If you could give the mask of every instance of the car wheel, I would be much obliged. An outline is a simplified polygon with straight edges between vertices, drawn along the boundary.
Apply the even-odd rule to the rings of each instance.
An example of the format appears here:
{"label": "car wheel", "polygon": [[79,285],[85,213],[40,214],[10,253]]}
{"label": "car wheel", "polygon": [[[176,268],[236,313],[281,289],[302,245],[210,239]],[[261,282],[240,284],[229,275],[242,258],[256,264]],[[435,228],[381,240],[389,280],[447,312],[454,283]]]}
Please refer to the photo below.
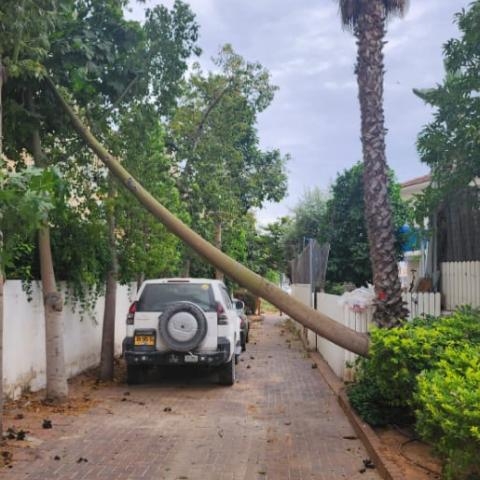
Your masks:
{"label": "car wheel", "polygon": [[144,366],[136,365],[127,365],[127,379],[126,377],[127,384],[131,385],[135,385],[143,383],[145,380],[145,375],[146,371]]}
{"label": "car wheel", "polygon": [[235,358],[233,354],[231,360],[220,368],[219,373],[219,384],[227,386],[232,386],[235,382],[236,377]]}
{"label": "car wheel", "polygon": [[249,343],[249,329],[248,329],[246,334],[246,338],[245,343]]}
{"label": "car wheel", "polygon": [[196,305],[190,302],[178,302],[168,306],[159,318],[159,332],[166,345],[172,350],[180,352],[188,352],[194,350],[204,339],[207,333],[207,320],[202,309]]}
{"label": "car wheel", "polygon": [[241,348],[242,352],[245,352],[246,350],[246,341],[241,344]]}

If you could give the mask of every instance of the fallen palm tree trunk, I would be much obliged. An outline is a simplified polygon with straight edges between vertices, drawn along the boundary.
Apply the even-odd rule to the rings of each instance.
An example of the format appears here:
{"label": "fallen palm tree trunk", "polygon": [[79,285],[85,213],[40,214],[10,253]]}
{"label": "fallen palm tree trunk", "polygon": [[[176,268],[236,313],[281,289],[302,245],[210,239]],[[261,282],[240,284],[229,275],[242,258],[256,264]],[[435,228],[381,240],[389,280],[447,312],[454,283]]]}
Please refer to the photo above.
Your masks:
{"label": "fallen palm tree trunk", "polygon": [[363,356],[368,356],[369,341],[368,336],[348,328],[325,315],[305,305],[268,281],[245,267],[219,250],[192,230],[157,201],[106,149],[93,135],[76,114],[57,89],[51,79],[46,80],[77,132],[84,140],[89,147],[100,159],[112,173],[138,200],[142,205],[164,224],[169,231],[174,234],[216,268],[222,271],[229,277],[256,295],[265,299],[292,318],[319,335],[348,350]]}

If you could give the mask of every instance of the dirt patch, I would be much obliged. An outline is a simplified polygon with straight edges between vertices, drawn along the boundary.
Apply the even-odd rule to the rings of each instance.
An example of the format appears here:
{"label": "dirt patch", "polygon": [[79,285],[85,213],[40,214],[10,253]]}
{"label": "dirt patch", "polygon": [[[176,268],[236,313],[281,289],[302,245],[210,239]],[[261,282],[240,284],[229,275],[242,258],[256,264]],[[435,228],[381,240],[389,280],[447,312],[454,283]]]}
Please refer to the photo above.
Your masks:
{"label": "dirt patch", "polygon": [[3,425],[6,438],[0,441],[0,467],[12,468],[13,462],[24,461],[28,462],[39,458],[38,448],[45,440],[63,433],[72,423],[74,418],[105,402],[100,390],[103,386],[121,384],[125,377],[125,368],[122,362],[116,361],[114,382],[99,382],[98,377],[98,370],[94,369],[83,373],[69,380],[69,393],[68,400],[63,403],[53,403],[45,400],[45,391],[43,390],[33,393],[25,393],[18,400],[5,402],[4,406]]}
{"label": "dirt patch", "polygon": [[428,480],[441,479],[441,461],[433,455],[432,447],[422,442],[414,436],[413,432],[393,427],[375,429],[378,436],[390,453],[391,458],[401,469],[404,474],[404,477],[410,480]]}

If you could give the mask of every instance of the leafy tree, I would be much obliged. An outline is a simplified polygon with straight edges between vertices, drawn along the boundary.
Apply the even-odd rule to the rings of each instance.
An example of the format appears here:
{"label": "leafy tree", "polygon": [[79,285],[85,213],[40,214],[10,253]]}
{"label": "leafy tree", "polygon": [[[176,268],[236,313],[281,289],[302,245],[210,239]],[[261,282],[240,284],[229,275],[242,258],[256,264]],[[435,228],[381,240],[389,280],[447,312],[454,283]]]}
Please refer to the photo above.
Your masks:
{"label": "leafy tree", "polygon": [[273,98],[275,88],[269,83],[269,74],[260,64],[247,62],[226,44],[215,61],[221,72],[204,75],[197,65],[186,87],[184,98],[171,123],[172,136],[175,141],[179,158],[183,163],[179,179],[179,185],[184,199],[188,202],[193,226],[211,240],[218,248],[222,248],[224,231],[238,222],[238,217],[245,214],[251,207],[260,207],[265,200],[279,201],[286,191],[286,178],[284,170],[285,158],[276,150],[264,152],[259,149],[256,122],[257,114],[267,108]]}
{"label": "leafy tree", "polygon": [[[45,167],[45,158],[42,151],[39,130],[40,118],[35,103],[35,87],[44,70],[43,64],[50,46],[49,39],[57,18],[57,2],[53,0],[36,1],[26,0],[18,3],[8,1],[3,3],[0,12],[0,28],[2,32],[0,39],[0,49],[2,72],[5,70],[9,79],[6,85],[7,108],[19,118],[24,116],[25,122],[19,122],[18,130],[9,119],[3,133],[11,145],[16,145],[11,156],[21,166],[26,156],[21,151],[28,150],[38,167]],[[51,251],[49,226],[46,218],[38,231],[39,257],[44,301],[46,341],[47,396],[52,399],[61,400],[65,398],[68,390],[63,357],[63,325],[60,313],[63,307],[63,300],[56,288]]]}
{"label": "leafy tree", "polygon": [[284,230],[283,241],[286,255],[288,260],[292,260],[297,254],[301,252],[310,238],[321,241],[325,234],[325,218],[327,203],[327,195],[318,188],[306,191],[298,203],[293,209],[290,223],[280,221]]}
{"label": "leafy tree", "polygon": [[449,40],[444,47],[446,75],[442,84],[432,89],[414,90],[414,93],[435,109],[434,120],[424,127],[419,136],[417,144],[421,160],[431,168],[432,182],[419,199],[418,212],[421,219],[434,212],[447,197],[475,187],[476,193],[470,197],[475,198],[478,206],[478,178],[480,178],[480,138],[478,134],[480,127],[480,55],[478,48],[480,41],[480,0],[473,1],[468,10],[464,10],[455,16],[461,33],[461,38]]}
{"label": "leafy tree", "polygon": [[[0,149],[0,229],[1,233],[0,256],[0,376],[3,380],[3,340],[2,336],[4,307],[3,302],[3,289],[5,277],[5,268],[12,265],[23,250],[29,251],[32,247],[32,236],[41,223],[48,217],[48,213],[52,206],[51,197],[48,192],[52,189],[57,179],[56,172],[31,168],[18,172],[13,171],[2,158]],[[0,432],[2,432],[3,394],[3,382],[0,382]]]}
{"label": "leafy tree", "polygon": [[[364,185],[363,181],[364,167],[363,163],[358,163],[338,176],[331,188],[331,197],[327,202],[323,222],[325,227],[320,236],[320,240],[330,242],[330,251],[327,272],[327,280],[331,282],[351,282],[358,286],[365,284],[372,281],[372,274],[365,218]],[[400,197],[400,186],[394,180],[393,172],[389,169],[388,176],[388,197],[392,207],[393,219],[396,235],[396,253],[398,258],[400,254],[401,239],[400,227],[404,225],[407,219],[407,207]]]}
{"label": "leafy tree", "polygon": [[400,324],[407,314],[403,304],[395,252],[395,241],[391,206],[388,201],[387,184],[388,173],[385,150],[385,131],[383,105],[383,79],[384,75],[383,52],[386,19],[389,15],[402,14],[406,8],[407,0],[339,0],[342,21],[343,25],[352,28],[357,40],[358,49],[356,71],[358,85],[361,116],[361,135],[364,166],[364,186],[366,223],[369,241],[376,301],[374,319],[379,326],[392,327]]}

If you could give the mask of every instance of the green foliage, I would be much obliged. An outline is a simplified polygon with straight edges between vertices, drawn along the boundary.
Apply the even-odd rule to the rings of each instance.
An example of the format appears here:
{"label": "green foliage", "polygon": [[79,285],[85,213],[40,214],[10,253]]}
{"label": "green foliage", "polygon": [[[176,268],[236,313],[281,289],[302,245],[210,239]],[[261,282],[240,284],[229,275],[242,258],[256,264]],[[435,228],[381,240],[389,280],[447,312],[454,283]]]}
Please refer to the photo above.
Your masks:
{"label": "green foliage", "polygon": [[[183,220],[188,222],[188,215],[180,200],[178,189],[171,173],[175,166],[173,156],[166,154],[164,142],[165,132],[154,111],[139,105],[122,115],[118,132],[115,136],[115,141],[122,157],[124,166],[165,206]],[[118,236],[117,240],[120,266],[120,280],[125,281],[138,278],[143,275],[149,278],[173,275],[178,272],[181,250],[179,246],[179,240],[162,225],[124,190],[119,190],[115,206],[117,222]]]}
{"label": "green foliage", "polygon": [[[148,10],[145,25],[124,19],[125,0],[70,0],[63,2],[21,0],[18,7],[0,8],[0,28],[14,35],[0,37],[0,49],[10,77],[6,84],[5,121],[5,151],[20,169],[29,151],[33,130],[39,130],[44,152],[42,163],[56,165],[65,180],[52,191],[52,207],[48,212],[57,278],[67,281],[70,295],[84,305],[91,304],[101,290],[111,257],[107,233],[107,216],[110,211],[119,212],[118,247],[121,254],[121,278],[128,281],[142,274],[170,273],[177,267],[178,241],[153,220],[147,212],[122,193],[113,207],[107,199],[107,174],[76,136],[56,109],[57,105],[40,79],[32,79],[32,73],[20,68],[21,59],[34,60],[55,79],[80,109],[80,114],[98,136],[109,144],[114,153],[125,158],[125,164],[159,198],[176,213],[186,218],[179,207],[179,196],[172,175],[174,159],[166,154],[163,141],[164,135],[159,119],[174,107],[189,57],[195,51],[198,27],[189,6],[177,0],[171,9],[161,6]],[[30,278],[39,278],[37,251],[33,240],[20,243],[9,273]],[[21,7],[25,15],[12,25],[6,21]],[[29,96],[35,106],[35,113],[25,106]],[[32,51],[28,45],[42,46],[43,51]],[[19,44],[11,40],[18,33],[23,41]],[[14,224],[11,238],[19,237]]]}
{"label": "green foliage", "polygon": [[[306,239],[314,238],[320,243],[330,243],[330,251],[327,270],[327,280],[330,286],[335,284],[352,283],[359,286],[372,281],[369,246],[364,215],[363,180],[363,163],[358,163],[337,176],[328,196],[317,189],[307,191],[293,211],[293,216],[274,227],[281,230],[280,239],[276,245],[281,245],[284,251],[283,255],[288,262],[304,248]],[[390,171],[388,189],[396,231],[398,253],[403,239],[398,229],[405,224],[409,214],[408,206],[400,199],[400,188],[394,179],[393,172]]]}
{"label": "green foliage", "polygon": [[480,329],[479,312],[469,309],[461,309],[449,316],[437,318],[417,319],[394,329],[374,329],[371,334],[370,358],[360,360],[358,380],[352,387],[349,394],[352,400],[352,404],[364,418],[376,425],[402,421],[410,421],[413,417],[413,412],[416,406],[414,397],[417,387],[417,376],[423,371],[435,368],[439,360],[443,358],[447,348],[460,348],[466,343],[480,346]]}
{"label": "green foliage", "polygon": [[418,377],[418,388],[415,396],[417,424],[417,430],[422,437],[433,444],[436,450],[445,461],[444,475],[446,479],[452,480],[480,478],[480,466],[478,461],[480,456],[480,352],[478,343],[446,348],[440,361],[436,364],[434,369],[422,372]]}
{"label": "green foliage", "polygon": [[320,239],[325,229],[325,220],[327,201],[326,194],[318,188],[314,188],[305,192],[296,206],[294,208],[291,222],[283,221],[284,234],[283,239],[283,243],[288,253],[288,260],[290,260],[305,247],[306,242],[309,238]]}
{"label": "green foliage", "polygon": [[[350,282],[358,286],[372,282],[372,276],[369,247],[365,219],[364,189],[363,184],[363,163],[359,162],[338,176],[331,188],[331,196],[327,203],[324,223],[326,227],[320,236],[320,240],[329,242],[331,246],[327,271],[327,280],[334,282]],[[396,233],[397,249],[399,254],[402,239],[398,229],[405,224],[408,215],[407,207],[400,197],[400,186],[395,182],[393,172],[389,171],[388,194],[392,208],[394,225]]]}
{"label": "green foliage", "polygon": [[30,269],[25,267],[16,270],[17,262],[23,258],[32,254],[34,247],[34,233],[37,227],[48,218],[49,213],[54,206],[52,199],[52,193],[60,179],[55,169],[44,170],[32,167],[17,172],[9,168],[5,162],[0,159],[0,230],[3,234],[3,242],[0,267],[2,271],[6,271],[7,275],[15,277],[19,274],[24,274],[23,278],[30,278],[31,274]]}
{"label": "green foliage", "polygon": [[[249,210],[254,207],[261,207],[265,201],[279,201],[286,192],[285,158],[278,150],[260,151],[256,125],[257,115],[270,104],[276,87],[271,86],[269,72],[257,63],[250,63],[234,52],[231,46],[225,45],[215,60],[220,72],[204,74],[198,65],[194,66],[193,74],[185,85],[184,94],[170,124],[170,133],[179,163],[179,173],[178,184],[182,199],[186,202],[193,229],[212,242],[218,242],[215,232],[222,230],[222,249],[239,260],[246,259],[249,241],[252,237],[252,233]],[[198,263],[197,257],[185,252],[191,264],[191,274],[208,274],[210,267]]]}
{"label": "green foliage", "polygon": [[470,3],[469,9],[457,14],[457,23],[462,36],[458,39],[453,39],[444,44],[446,75],[442,84],[434,88],[425,90],[414,90],[414,93],[435,109],[433,121],[424,127],[419,136],[417,145],[421,160],[431,168],[433,182],[422,194],[417,203],[418,216],[420,220],[435,210],[448,195],[464,190],[473,181],[480,176],[480,162],[479,158],[480,140],[478,133],[480,126],[480,58],[478,47],[480,40],[480,0]]}

